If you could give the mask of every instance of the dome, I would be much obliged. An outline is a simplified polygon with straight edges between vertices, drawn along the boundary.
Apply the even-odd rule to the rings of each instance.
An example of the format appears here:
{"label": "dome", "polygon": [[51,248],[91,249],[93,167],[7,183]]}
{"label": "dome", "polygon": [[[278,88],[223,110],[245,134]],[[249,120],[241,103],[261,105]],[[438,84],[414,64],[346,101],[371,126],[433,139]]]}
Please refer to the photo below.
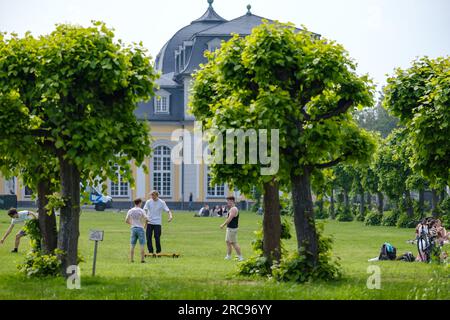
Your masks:
{"label": "dome", "polygon": [[209,6],[205,13],[199,18],[191,22],[191,24],[184,27],[177,32],[175,34],[163,47],[156,57],[156,66],[157,70],[164,74],[170,73],[175,71],[175,50],[182,46],[184,41],[188,41],[196,34],[202,31],[228,21],[216,14],[212,6],[213,0],[208,0]]}

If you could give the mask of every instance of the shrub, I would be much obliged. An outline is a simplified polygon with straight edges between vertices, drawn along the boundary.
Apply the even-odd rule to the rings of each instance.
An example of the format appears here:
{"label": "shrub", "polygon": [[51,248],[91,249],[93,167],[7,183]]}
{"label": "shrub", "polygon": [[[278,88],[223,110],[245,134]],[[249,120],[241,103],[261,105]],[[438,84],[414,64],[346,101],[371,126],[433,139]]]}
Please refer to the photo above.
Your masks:
{"label": "shrub", "polygon": [[342,272],[341,267],[338,261],[332,259],[331,252],[332,244],[333,242],[331,238],[323,236],[323,225],[319,224],[317,227],[318,238],[319,260],[317,265],[313,267],[306,259],[308,253],[302,248],[300,252],[296,252],[281,260],[280,264],[272,266],[272,273],[275,279],[279,281],[292,281],[302,283],[312,280],[324,280],[326,281],[338,279],[342,276]]}
{"label": "shrub", "polygon": [[381,223],[381,225],[386,226],[396,226],[400,213],[400,212],[396,210],[391,210],[393,211],[385,211],[382,218]]}
{"label": "shrub", "polygon": [[445,228],[450,229],[450,197],[447,197],[447,198],[443,200],[440,206],[442,213],[441,219],[442,223],[442,224]]}
{"label": "shrub", "polygon": [[44,255],[37,251],[33,251],[27,254],[24,264],[18,266],[19,272],[23,273],[29,277],[43,277],[50,276],[54,277],[60,275],[61,265],[59,260],[56,255]]}
{"label": "shrub", "polygon": [[37,252],[41,250],[41,246],[42,238],[40,230],[39,223],[38,219],[31,219],[26,222],[24,227],[24,231],[26,232],[30,239],[30,243],[31,245],[32,251]]}
{"label": "shrub", "polygon": [[329,218],[329,214],[328,214],[327,210],[323,209],[321,211],[318,207],[317,210],[315,212],[315,218],[318,219],[325,219]]}
{"label": "shrub", "polygon": [[420,218],[415,216],[411,217],[410,217],[405,213],[401,213],[398,218],[397,223],[397,227],[402,228],[415,228],[419,222]]}
{"label": "shrub", "polygon": [[366,217],[364,221],[364,224],[368,226],[377,226],[381,225],[382,217],[383,216],[378,213],[380,212],[375,211],[371,211]]}
{"label": "shrub", "polygon": [[339,208],[338,211],[338,213],[336,217],[336,220],[342,222],[350,222],[354,220],[354,216],[352,214],[349,210],[344,210],[346,209]]}

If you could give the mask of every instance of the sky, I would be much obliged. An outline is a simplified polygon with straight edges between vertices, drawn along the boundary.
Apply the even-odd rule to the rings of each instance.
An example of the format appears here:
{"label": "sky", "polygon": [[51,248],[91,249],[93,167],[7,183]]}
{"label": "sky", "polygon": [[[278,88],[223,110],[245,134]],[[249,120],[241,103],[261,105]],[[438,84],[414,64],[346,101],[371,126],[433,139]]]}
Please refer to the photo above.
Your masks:
{"label": "sky", "polygon": [[[248,3],[252,6],[251,10],[253,14],[283,22],[291,22],[300,27],[304,25],[310,30],[343,45],[358,64],[357,73],[368,74],[380,88],[386,81],[386,75],[391,74],[396,67],[407,68],[416,57],[425,55],[433,57],[450,55],[450,0],[444,0],[262,0],[215,0],[213,4],[215,11],[228,21],[246,13]],[[164,44],[180,29],[199,17],[205,12],[208,6],[207,0],[48,0],[0,0],[0,31],[22,35],[27,31],[31,31],[34,36],[50,33],[56,23],[69,23],[88,26],[91,20],[98,20],[106,22],[108,26],[114,28],[116,36],[127,43],[142,41],[154,58]]]}

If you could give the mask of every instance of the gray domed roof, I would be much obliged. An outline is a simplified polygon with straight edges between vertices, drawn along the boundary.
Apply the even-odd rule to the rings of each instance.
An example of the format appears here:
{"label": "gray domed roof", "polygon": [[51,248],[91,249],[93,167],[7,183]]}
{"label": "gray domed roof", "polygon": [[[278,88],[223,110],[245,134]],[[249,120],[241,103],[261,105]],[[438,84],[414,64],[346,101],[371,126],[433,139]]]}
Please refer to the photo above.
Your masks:
{"label": "gray domed roof", "polygon": [[202,31],[226,22],[228,21],[221,17],[214,11],[212,4],[213,0],[208,0],[209,6],[205,13],[200,18],[193,21],[188,25],[179,30],[164,46],[158,54],[156,58],[156,68],[164,74],[176,71],[175,70],[175,58],[174,53],[179,47],[183,45],[183,41],[189,41],[196,34]]}

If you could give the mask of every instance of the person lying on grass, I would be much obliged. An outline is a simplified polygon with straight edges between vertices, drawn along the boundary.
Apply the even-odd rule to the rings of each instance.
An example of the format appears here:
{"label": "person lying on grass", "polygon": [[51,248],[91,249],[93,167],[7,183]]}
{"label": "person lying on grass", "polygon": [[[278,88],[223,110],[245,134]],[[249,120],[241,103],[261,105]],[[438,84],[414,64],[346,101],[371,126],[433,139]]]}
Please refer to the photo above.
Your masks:
{"label": "person lying on grass", "polygon": [[[10,208],[7,213],[10,218],[11,216],[11,223],[4,236],[0,241],[0,244],[3,244],[6,239],[12,231],[15,225],[18,224],[24,225],[27,220],[35,219],[39,219],[37,213],[27,210],[20,211],[18,212],[16,208]],[[13,253],[17,253],[21,238],[27,235],[25,231],[22,227],[16,235],[15,240],[15,245],[11,252]]]}

